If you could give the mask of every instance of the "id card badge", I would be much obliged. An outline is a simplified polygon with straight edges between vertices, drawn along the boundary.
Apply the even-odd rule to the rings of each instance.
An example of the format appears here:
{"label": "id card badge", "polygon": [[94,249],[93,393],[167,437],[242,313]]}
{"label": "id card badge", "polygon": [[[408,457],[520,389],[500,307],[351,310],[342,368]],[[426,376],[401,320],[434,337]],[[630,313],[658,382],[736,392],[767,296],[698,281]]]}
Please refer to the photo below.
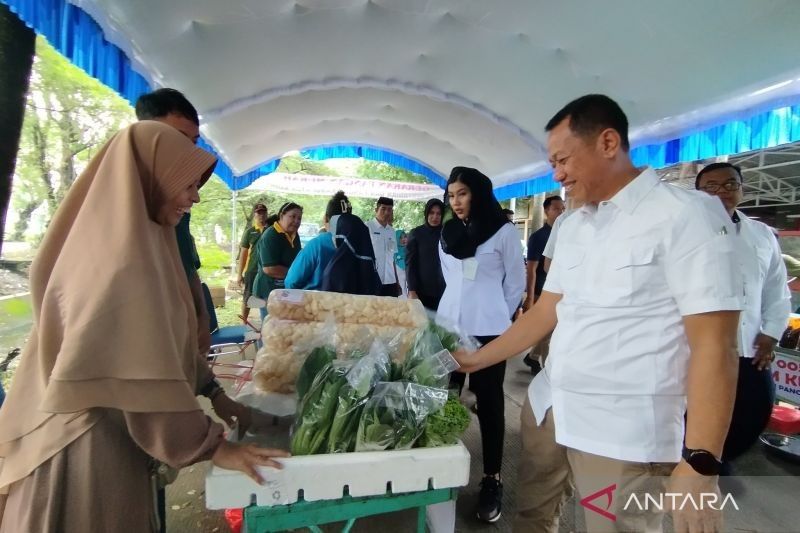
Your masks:
{"label": "id card badge", "polygon": [[462,273],[465,279],[471,280],[475,280],[477,272],[478,266],[478,262],[476,258],[473,257],[462,260]]}

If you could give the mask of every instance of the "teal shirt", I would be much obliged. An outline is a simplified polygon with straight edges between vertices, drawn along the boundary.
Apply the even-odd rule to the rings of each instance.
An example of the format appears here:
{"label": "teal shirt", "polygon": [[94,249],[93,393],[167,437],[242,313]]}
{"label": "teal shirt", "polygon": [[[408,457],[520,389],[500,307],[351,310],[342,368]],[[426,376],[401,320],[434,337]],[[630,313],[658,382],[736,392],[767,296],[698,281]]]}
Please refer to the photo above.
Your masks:
{"label": "teal shirt", "polygon": [[398,268],[405,270],[406,268],[406,247],[400,244],[401,237],[407,234],[402,230],[396,230],[396,234],[397,250],[395,254],[395,263]]}
{"label": "teal shirt", "polygon": [[290,289],[321,290],[324,271],[332,259],[336,251],[331,234],[326,232],[319,235],[307,243],[298,254],[287,274],[285,281],[285,287]]}
{"label": "teal shirt", "polygon": [[283,266],[290,268],[301,248],[300,236],[295,237],[293,246],[289,241],[284,233],[279,233],[273,226],[264,231],[256,246],[256,253],[258,268],[254,282],[252,293],[259,298],[266,299],[274,288],[284,288],[284,280],[276,279],[264,273],[263,266]]}

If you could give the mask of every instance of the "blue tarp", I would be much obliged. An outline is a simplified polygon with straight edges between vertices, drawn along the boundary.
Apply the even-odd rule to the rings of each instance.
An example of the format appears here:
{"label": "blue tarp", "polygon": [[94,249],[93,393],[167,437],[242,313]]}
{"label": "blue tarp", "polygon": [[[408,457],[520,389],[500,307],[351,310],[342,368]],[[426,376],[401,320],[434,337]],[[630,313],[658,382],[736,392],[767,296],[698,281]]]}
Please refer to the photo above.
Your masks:
{"label": "blue tarp", "polygon": [[[0,0],[19,16],[25,23],[47,39],[57,50],[79,67],[118,93],[133,104],[140,95],[151,90],[146,80],[132,69],[130,61],[120,49],[104,40],[101,28],[87,13],[63,0]],[[659,168],[677,163],[768,148],[783,144],[800,141],[800,104],[771,110],[661,143],[633,147],[632,154],[634,163]],[[343,144],[334,146],[310,147],[302,151],[304,156],[314,159],[324,159],[334,157],[362,157],[369,160],[385,162],[423,175],[433,183],[444,186],[445,178],[424,164],[404,155],[379,147]],[[560,188],[549,174],[535,175],[516,183],[499,187],[494,191],[499,199],[527,196]],[[231,189],[238,190],[248,186],[260,176],[275,171],[280,159],[275,159],[237,177],[221,159],[215,171]],[[216,153],[207,143],[201,141],[201,146]]]}

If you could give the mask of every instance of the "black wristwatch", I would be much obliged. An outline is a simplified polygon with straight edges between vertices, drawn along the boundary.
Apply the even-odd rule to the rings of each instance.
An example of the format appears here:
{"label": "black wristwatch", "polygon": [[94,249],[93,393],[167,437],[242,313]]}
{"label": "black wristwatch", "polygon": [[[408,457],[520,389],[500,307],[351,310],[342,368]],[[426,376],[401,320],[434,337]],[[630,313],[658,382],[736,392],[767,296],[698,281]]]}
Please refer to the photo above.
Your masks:
{"label": "black wristwatch", "polygon": [[682,458],[698,473],[705,476],[712,476],[719,475],[722,464],[711,452],[701,449],[691,449],[684,447],[682,451]]}
{"label": "black wristwatch", "polygon": [[221,384],[213,377],[205,386],[200,389],[199,393],[204,396],[212,400],[219,392],[223,390]]}

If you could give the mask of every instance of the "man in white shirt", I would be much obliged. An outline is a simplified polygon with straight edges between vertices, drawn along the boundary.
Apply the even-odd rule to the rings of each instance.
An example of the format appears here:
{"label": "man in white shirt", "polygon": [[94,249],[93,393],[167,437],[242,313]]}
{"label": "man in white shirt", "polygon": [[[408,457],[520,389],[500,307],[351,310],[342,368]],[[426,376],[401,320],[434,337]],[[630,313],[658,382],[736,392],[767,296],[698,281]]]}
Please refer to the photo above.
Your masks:
{"label": "man in white shirt", "polygon": [[[685,494],[699,501],[701,492],[714,492],[735,394],[736,372],[736,335],[741,299],[741,281],[734,268],[733,227],[719,203],[699,194],[662,183],[652,169],[635,169],[629,155],[627,118],[615,102],[603,95],[589,95],[571,102],[548,122],[548,149],[555,176],[571,197],[586,203],[562,223],[544,290],[536,305],[499,338],[474,354],[456,354],[468,373],[509,358],[534,344],[555,328],[545,369],[533,379],[522,415],[522,453],[518,482],[518,513],[514,531],[545,532],[556,526],[560,505],[572,474],[590,531],[661,531],[661,515],[623,508],[633,492],[640,498],[663,488],[651,486],[656,476],[670,476],[669,492]],[[721,512],[684,506],[673,513],[677,531],[718,531],[721,521]]]}
{"label": "man in white shirt", "polygon": [[400,296],[400,288],[395,267],[395,254],[398,248],[394,229],[391,224],[393,217],[393,198],[380,197],[377,201],[375,213],[375,217],[366,223],[369,229],[376,260],[376,266],[382,285],[380,296]]}
{"label": "man in white shirt", "polygon": [[723,460],[730,461],[741,455],[754,444],[769,421],[774,401],[774,385],[770,373],[771,362],[774,358],[774,349],[786,328],[791,308],[791,295],[787,285],[787,273],[777,240],[768,226],[747,216],[736,209],[743,199],[741,168],[726,162],[707,165],[697,176],[695,183],[696,188],[720,199],[725,209],[735,225],[735,235],[738,242],[737,264],[744,277],[744,308],[740,318],[738,343],[739,351],[739,369],[736,398],[730,429],[725,442]]}

